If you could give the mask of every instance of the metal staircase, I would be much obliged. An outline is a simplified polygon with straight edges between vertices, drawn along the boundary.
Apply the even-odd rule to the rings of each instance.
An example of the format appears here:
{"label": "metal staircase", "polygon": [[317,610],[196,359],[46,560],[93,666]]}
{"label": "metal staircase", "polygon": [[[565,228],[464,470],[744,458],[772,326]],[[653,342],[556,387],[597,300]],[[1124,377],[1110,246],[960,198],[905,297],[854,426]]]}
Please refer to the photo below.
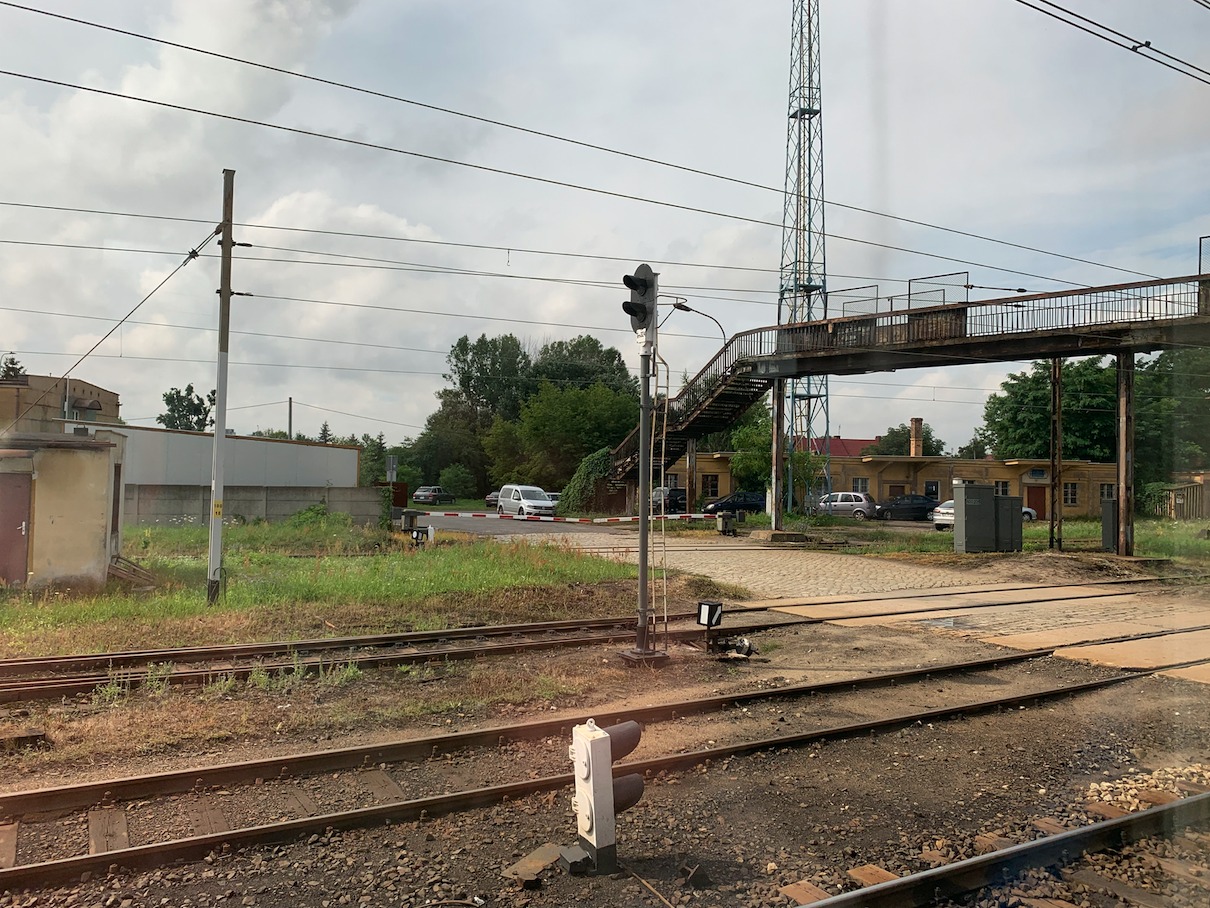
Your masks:
{"label": "metal staircase", "polygon": [[[667,407],[658,407],[653,416],[654,454],[651,467],[656,475],[669,468],[686,453],[689,441],[728,428],[755,402],[769,391],[771,379],[754,376],[752,362],[755,357],[772,352],[763,349],[768,343],[767,329],[735,335],[696,376],[684,385],[679,394],[667,401]],[[612,453],[610,479],[615,481],[638,478],[638,431],[636,427]]]}

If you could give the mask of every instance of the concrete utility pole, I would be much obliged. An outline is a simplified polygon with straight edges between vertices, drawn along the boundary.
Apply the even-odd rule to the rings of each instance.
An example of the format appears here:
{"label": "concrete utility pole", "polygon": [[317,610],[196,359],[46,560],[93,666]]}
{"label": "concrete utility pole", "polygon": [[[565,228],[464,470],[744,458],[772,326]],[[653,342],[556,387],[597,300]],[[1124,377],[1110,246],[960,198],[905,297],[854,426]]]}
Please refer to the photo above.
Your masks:
{"label": "concrete utility pole", "polygon": [[210,605],[216,602],[221,588],[224,448],[226,429],[227,384],[230,324],[231,274],[233,241],[232,229],[233,215],[234,170],[224,169],[222,222],[219,227],[221,252],[219,302],[219,318],[216,393],[212,474],[212,485],[207,590],[207,600]]}
{"label": "concrete utility pole", "polygon": [[292,418],[293,410],[293,402],[292,396],[288,398],[288,440],[293,440]]}
{"label": "concrete utility pole", "polygon": [[1117,476],[1118,537],[1116,554],[1120,556],[1134,556],[1134,510],[1135,504],[1134,481],[1135,433],[1135,359],[1133,350],[1117,354],[1118,428]]}
{"label": "concrete utility pole", "polygon": [[1050,475],[1051,479],[1049,499],[1050,505],[1049,548],[1062,551],[1062,525],[1064,502],[1062,478],[1063,466],[1062,423],[1062,368],[1064,359],[1058,357],[1051,359],[1051,421],[1050,444]]}

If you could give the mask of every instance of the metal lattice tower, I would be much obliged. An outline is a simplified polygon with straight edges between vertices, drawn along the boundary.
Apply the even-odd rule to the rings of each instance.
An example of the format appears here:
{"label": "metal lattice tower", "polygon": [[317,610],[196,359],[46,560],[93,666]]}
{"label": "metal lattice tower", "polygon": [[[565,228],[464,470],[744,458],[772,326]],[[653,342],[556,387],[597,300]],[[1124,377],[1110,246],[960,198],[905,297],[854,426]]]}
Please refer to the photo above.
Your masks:
{"label": "metal lattice tower", "polygon": [[[779,325],[827,318],[824,224],[823,139],[821,105],[819,0],[793,0],[785,185],[778,318]],[[828,377],[820,376],[786,382],[785,421],[786,451],[812,450],[817,444],[824,457],[824,471],[807,494],[830,491]],[[802,482],[791,475],[787,487],[787,501],[793,503],[794,482]]]}

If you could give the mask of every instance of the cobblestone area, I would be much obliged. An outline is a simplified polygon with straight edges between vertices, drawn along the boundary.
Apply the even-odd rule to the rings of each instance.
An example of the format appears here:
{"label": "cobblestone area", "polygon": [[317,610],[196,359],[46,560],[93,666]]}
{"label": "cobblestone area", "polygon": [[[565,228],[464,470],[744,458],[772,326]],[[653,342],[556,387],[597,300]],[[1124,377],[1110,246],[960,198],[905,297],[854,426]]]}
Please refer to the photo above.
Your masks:
{"label": "cobblestone area", "polygon": [[[966,586],[977,582],[968,572],[938,567],[927,567],[868,557],[788,549],[773,549],[748,543],[741,539],[716,537],[672,537],[667,544],[667,567],[710,577],[719,582],[742,586],[759,598],[776,598]],[[607,533],[561,534],[528,534],[517,538],[532,542],[555,541],[630,563],[638,563],[638,532],[621,532]],[[660,564],[662,549],[657,538],[655,564]]]}

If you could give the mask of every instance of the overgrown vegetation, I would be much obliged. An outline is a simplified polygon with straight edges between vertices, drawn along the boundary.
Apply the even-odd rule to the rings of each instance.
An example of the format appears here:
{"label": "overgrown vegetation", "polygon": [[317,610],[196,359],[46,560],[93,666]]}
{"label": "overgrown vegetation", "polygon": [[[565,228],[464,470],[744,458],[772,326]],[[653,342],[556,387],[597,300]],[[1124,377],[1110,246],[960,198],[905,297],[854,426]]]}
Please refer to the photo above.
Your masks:
{"label": "overgrown vegetation", "polygon": [[[0,591],[0,655],[116,650],[413,629],[577,617],[594,607],[575,591],[601,582],[634,579],[634,567],[592,556],[567,546],[499,543],[467,537],[447,536],[421,550],[408,547],[376,529],[363,530],[316,509],[297,521],[264,526],[232,528],[225,558],[225,593],[214,607],[206,604],[206,530],[193,528],[151,528],[128,539],[128,550],[157,575],[157,588],[150,593],[53,591],[34,594]],[[371,540],[379,540],[381,553],[349,558],[347,554],[374,550]],[[604,614],[617,613],[611,603]]]}

